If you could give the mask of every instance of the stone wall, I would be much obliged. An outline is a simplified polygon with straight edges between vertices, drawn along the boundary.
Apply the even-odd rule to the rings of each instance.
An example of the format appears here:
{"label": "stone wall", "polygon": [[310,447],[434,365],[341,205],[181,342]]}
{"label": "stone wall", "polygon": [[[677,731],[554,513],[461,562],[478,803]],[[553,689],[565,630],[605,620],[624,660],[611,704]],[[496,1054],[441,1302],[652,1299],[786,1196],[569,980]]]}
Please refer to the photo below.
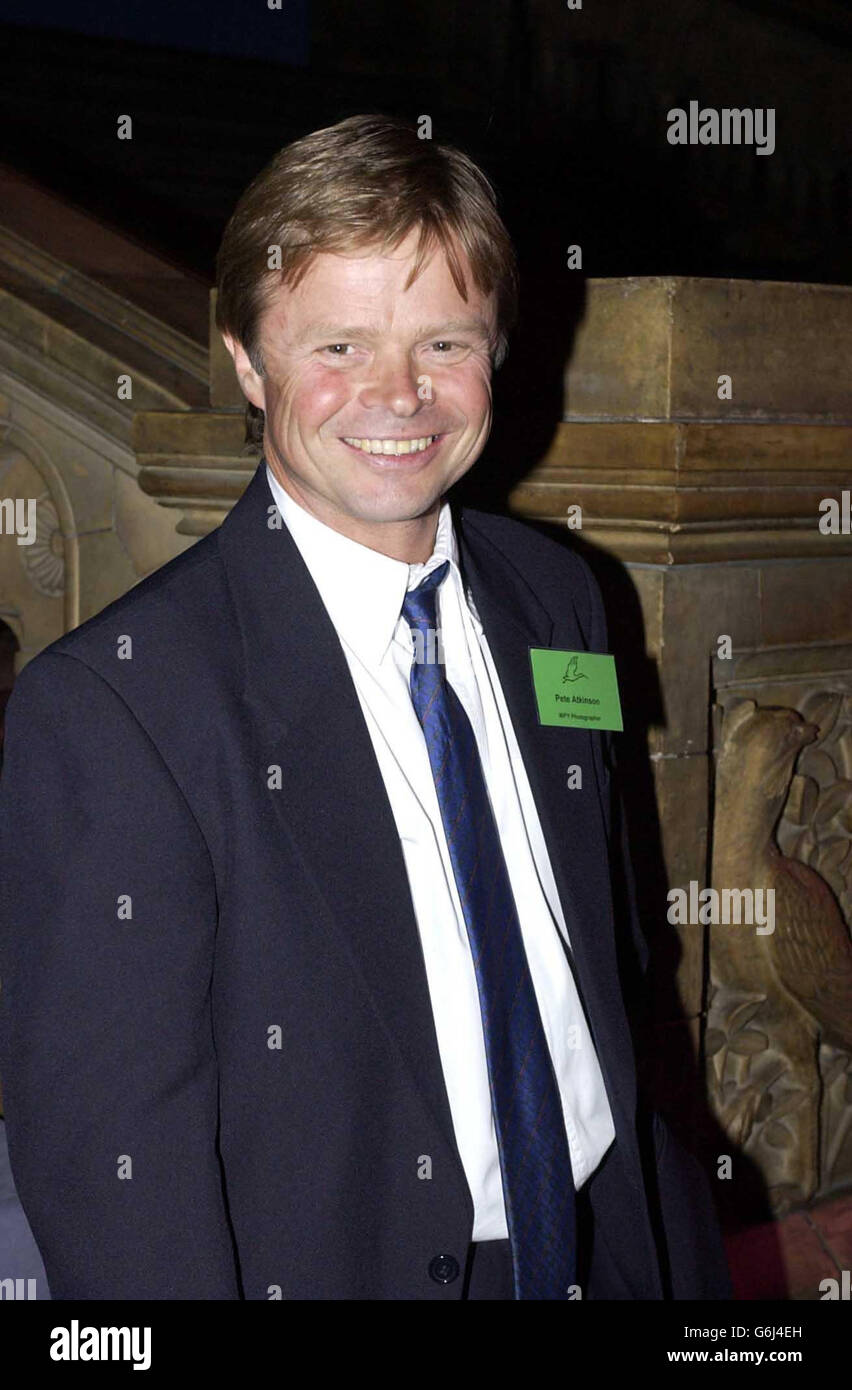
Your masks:
{"label": "stone wall", "polygon": [[[7,226],[0,226],[0,496],[34,504],[37,531],[32,544],[18,544],[15,535],[0,535],[0,619],[15,637],[17,669],[55,638],[92,615],[188,545],[168,517],[137,486],[138,467],[131,443],[135,413],[169,407],[179,413],[208,401],[207,343],[195,341],[186,330],[193,288],[181,274],[7,170],[0,170],[7,219],[18,225],[47,228],[43,239],[64,252],[62,260]],[[170,302],[179,326],[166,322],[161,306]]]}

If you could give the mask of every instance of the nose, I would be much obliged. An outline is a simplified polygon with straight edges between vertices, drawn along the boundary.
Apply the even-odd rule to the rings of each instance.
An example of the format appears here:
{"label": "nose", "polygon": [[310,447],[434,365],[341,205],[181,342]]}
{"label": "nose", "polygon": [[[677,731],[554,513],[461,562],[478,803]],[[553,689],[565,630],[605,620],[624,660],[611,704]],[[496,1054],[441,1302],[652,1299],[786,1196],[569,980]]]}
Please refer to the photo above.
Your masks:
{"label": "nose", "polygon": [[418,392],[420,383],[415,365],[407,352],[400,349],[389,349],[375,353],[368,377],[360,392],[361,403],[365,408],[405,417],[415,414],[422,402]]}

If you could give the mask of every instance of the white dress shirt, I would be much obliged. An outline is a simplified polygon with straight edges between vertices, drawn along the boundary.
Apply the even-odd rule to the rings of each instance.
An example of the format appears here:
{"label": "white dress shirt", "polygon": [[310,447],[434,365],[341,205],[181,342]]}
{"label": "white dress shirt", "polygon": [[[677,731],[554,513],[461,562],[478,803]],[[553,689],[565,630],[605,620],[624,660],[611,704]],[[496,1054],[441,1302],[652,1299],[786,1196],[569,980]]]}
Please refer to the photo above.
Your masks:
{"label": "white dress shirt", "polygon": [[475,972],[425,740],[410,694],[409,677],[415,650],[409,626],[400,615],[405,594],[447,559],[451,564],[437,594],[444,670],[472,725],[518,911],[527,958],[560,1093],[575,1185],[578,1189],[595,1170],[616,1135],[604,1082],[568,960],[557,932],[570,944],[539,819],[492,657],[470,595],[464,594],[449,503],[441,506],[433,555],[424,563],[407,564],[356,542],[316,519],[285,492],[267,465],[266,473],[276,505],[305,562],[338,635],[366,721],[401,842],[422,947],[441,1060],[457,1145],[474,1206],[473,1241],[507,1238],[508,1233]]}

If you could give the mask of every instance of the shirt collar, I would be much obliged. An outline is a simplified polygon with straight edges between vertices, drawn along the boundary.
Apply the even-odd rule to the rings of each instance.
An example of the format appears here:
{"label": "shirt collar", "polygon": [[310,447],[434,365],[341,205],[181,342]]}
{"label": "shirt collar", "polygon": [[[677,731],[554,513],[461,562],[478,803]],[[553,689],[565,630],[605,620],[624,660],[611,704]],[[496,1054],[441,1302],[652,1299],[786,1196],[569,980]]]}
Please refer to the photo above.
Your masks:
{"label": "shirt collar", "polygon": [[266,463],[266,476],[276,505],[309,570],[339,637],[349,646],[367,667],[380,665],[394,636],[406,593],[447,559],[451,567],[441,586],[461,583],[458,562],[458,548],[449,504],[446,500],[441,504],[433,550],[428,560],[411,564],[389,557],[345,536],[309,513],[283,489]]}

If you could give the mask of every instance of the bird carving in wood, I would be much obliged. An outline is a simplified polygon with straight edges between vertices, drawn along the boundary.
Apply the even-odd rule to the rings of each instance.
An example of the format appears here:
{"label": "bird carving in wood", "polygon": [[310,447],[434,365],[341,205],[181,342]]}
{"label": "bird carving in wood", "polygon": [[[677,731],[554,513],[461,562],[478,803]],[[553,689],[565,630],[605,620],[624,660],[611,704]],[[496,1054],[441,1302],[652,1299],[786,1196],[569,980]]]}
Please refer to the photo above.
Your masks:
{"label": "bird carving in wood", "polygon": [[776,981],[819,1030],[827,1042],[852,1052],[852,938],[831,889],[814,869],[781,853],[773,835],[786,800],[799,752],[820,733],[791,708],[759,707],[747,700],[734,709],[726,722],[723,750],[717,773],[717,803],[726,808],[723,819],[737,833],[737,848],[719,845],[727,878],[733,870],[740,874],[739,886],[752,885],[775,890],[775,931],[757,938],[756,946],[764,951]]}
{"label": "bird carving in wood", "polygon": [[712,924],[710,970],[714,991],[708,1024],[715,1043],[711,1063],[711,1092],[716,1114],[732,1139],[738,1129],[762,1168],[777,1210],[810,1197],[818,1185],[821,1082],[818,1058],[821,1041],[852,1053],[852,937],[832,891],[815,869],[783,854],[774,838],[801,749],[819,737],[819,727],[804,720],[795,709],[761,706],[748,699],[730,709],[725,717],[717,766],[713,843],[713,887],[774,891],[774,931],[762,933],[744,923]]}

